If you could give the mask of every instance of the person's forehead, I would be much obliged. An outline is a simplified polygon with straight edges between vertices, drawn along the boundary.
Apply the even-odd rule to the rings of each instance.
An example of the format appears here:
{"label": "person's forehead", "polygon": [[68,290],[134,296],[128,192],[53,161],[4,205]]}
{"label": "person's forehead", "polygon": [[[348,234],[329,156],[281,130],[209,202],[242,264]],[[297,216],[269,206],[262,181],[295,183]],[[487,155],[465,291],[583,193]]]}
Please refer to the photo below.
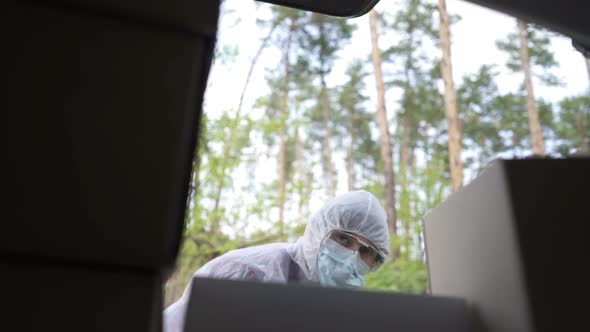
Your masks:
{"label": "person's forehead", "polygon": [[374,247],[376,247],[374,243],[369,239],[359,234],[352,232],[344,231],[340,231],[346,234],[352,235],[352,236],[357,238],[361,241]]}

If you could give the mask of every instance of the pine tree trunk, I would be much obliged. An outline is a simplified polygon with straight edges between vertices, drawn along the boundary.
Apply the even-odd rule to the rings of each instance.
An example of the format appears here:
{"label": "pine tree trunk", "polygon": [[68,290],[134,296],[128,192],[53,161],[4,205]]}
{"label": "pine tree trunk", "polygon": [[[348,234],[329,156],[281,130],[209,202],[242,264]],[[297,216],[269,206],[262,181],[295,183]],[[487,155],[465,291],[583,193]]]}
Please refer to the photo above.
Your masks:
{"label": "pine tree trunk", "polygon": [[279,131],[279,146],[278,171],[279,175],[278,182],[278,198],[279,218],[278,222],[279,234],[279,238],[283,239],[285,235],[284,228],[284,213],[286,190],[286,168],[287,146],[286,120],[288,116],[289,83],[290,76],[289,74],[290,62],[290,58],[289,56],[292,36],[295,29],[294,21],[291,20],[287,42],[284,52],[284,78],[282,107],[279,117],[280,124]]}
{"label": "pine tree trunk", "polygon": [[577,144],[579,149],[582,150],[585,148],[585,134],[586,136],[585,129],[586,126],[585,121],[584,114],[581,112],[577,112],[575,118],[576,128],[578,139],[578,144]]}
{"label": "pine tree trunk", "polygon": [[327,187],[327,192],[330,197],[335,196],[335,174],[334,167],[332,163],[331,133],[329,103],[327,93],[327,88],[325,83],[325,79],[322,73],[321,81],[320,104],[323,122],[324,130],[323,152],[324,156],[324,164]]}
{"label": "pine tree trunk", "polygon": [[350,121],[349,120],[348,133],[349,141],[347,155],[347,163],[348,185],[348,190],[350,191],[354,190],[354,177],[355,179],[353,163],[354,161],[353,155],[354,153],[354,146],[355,134],[354,127],[355,129],[354,113],[351,107],[348,113]]}
{"label": "pine tree trunk", "polygon": [[518,24],[520,40],[521,58],[523,70],[525,77],[525,84],[527,95],[527,107],[532,148],[534,154],[540,156],[544,156],[545,152],[542,129],[537,106],[535,99],[533,88],[528,49],[528,40],[525,21],[517,20]]}
{"label": "pine tree trunk", "polygon": [[[324,166],[327,185],[327,192],[330,197],[335,196],[336,182],[334,166],[332,162],[331,131],[331,126],[330,124],[331,120],[328,96],[327,93],[327,86],[325,80],[325,52],[324,45],[322,42],[320,49],[320,53],[319,57],[320,63],[320,79],[321,83],[320,100],[320,106],[322,115],[324,130],[323,152],[324,156]],[[323,20],[319,24],[320,36],[324,37],[325,33]]]}
{"label": "pine tree trunk", "polygon": [[406,177],[406,171],[408,167],[409,163],[409,149],[410,137],[409,132],[410,130],[409,126],[408,111],[407,107],[401,117],[401,136],[400,159],[400,172],[402,175],[402,182]]}
{"label": "pine tree trunk", "polygon": [[353,191],[354,189],[354,180],[353,159],[353,148],[351,143],[350,143],[348,148],[347,159],[348,183],[348,191]]}
{"label": "pine tree trunk", "polygon": [[226,167],[222,166],[222,174],[221,172],[222,180],[218,184],[217,190],[215,195],[214,206],[211,215],[212,216],[211,221],[211,232],[214,234],[218,233],[220,220],[219,210],[222,191],[225,186],[224,182],[225,176],[225,168]]}
{"label": "pine tree trunk", "polygon": [[411,251],[411,232],[410,228],[411,216],[411,210],[408,186],[409,186],[408,179],[409,160],[410,155],[409,151],[410,137],[410,132],[408,115],[409,109],[409,97],[407,94],[403,113],[401,119],[401,136],[400,159],[400,177],[401,189],[399,197],[400,208],[398,212],[398,219],[400,220],[404,230],[402,242],[403,246],[402,245],[403,251],[399,254],[407,259],[408,259]]}
{"label": "pine tree trunk", "polygon": [[[372,46],[372,61],[374,67],[377,91],[377,101],[378,105],[377,114],[378,122],[381,136],[380,140],[381,146],[381,157],[383,162],[385,179],[385,208],[388,220],[389,228],[390,233],[395,236],[397,232],[395,204],[395,186],[393,168],[392,147],[386,110],[385,101],[385,92],[382,69],[381,51],[378,44],[378,39],[377,14],[375,10],[371,10],[369,17]],[[397,258],[397,252],[392,249],[392,259]]]}
{"label": "pine tree trunk", "polygon": [[295,164],[297,168],[297,192],[299,197],[299,202],[298,206],[299,208],[298,212],[302,215],[305,202],[305,197],[303,189],[305,178],[305,171],[303,165],[303,149],[302,144],[299,133],[299,128],[297,124],[295,127]]}
{"label": "pine tree trunk", "polygon": [[279,218],[278,224],[279,228],[279,234],[281,238],[284,236],[284,207],[285,203],[286,183],[286,131],[285,124],[283,120],[281,120],[281,125],[279,131],[279,163],[278,196]]}
{"label": "pine tree trunk", "polygon": [[445,107],[445,114],[447,119],[448,129],[448,142],[450,171],[453,190],[456,191],[462,186],[463,180],[463,167],[461,155],[461,127],[457,109],[457,100],[452,73],[449,21],[445,0],[439,0],[438,4],[440,16],[440,23],[439,34],[441,42],[442,53],[441,72],[444,81],[445,89],[444,97]]}

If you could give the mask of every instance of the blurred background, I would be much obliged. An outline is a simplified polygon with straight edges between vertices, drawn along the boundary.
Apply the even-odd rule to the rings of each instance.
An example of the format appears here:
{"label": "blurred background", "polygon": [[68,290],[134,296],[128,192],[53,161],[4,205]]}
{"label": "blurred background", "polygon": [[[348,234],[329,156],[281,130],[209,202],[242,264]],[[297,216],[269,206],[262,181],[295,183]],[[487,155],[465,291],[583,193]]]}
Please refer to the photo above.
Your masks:
{"label": "blurred background", "polygon": [[394,257],[366,279],[368,289],[426,294],[428,285],[421,220],[425,213],[475,178],[493,158],[543,156],[562,157],[587,151],[590,144],[590,63],[572,47],[570,40],[555,33],[502,14],[456,0],[381,0],[372,12],[359,18],[345,20],[250,1],[224,0],[215,58],[207,89],[197,157],[195,161],[183,243],[176,270],[166,284],[166,306],[180,297],[193,273],[206,262],[230,250],[272,242],[293,242],[303,233],[308,217],[332,196],[356,189],[366,189],[380,198],[388,216]]}

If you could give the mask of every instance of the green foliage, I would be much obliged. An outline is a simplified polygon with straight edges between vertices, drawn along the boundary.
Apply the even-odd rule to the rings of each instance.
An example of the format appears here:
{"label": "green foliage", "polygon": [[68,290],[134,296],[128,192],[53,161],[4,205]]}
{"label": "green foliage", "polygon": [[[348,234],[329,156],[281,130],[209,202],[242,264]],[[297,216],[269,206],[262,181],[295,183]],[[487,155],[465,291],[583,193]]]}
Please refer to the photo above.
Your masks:
{"label": "green foliage", "polygon": [[[551,44],[547,30],[538,26],[526,24],[526,32],[528,44],[527,46],[531,68],[533,75],[546,85],[553,86],[561,85],[560,79],[548,70],[558,65],[552,52],[549,51]],[[496,42],[497,47],[508,54],[509,58],[506,64],[507,68],[514,72],[523,72],[521,53],[521,49],[519,35],[517,31],[506,36],[506,38]]]}
{"label": "green foliage", "polygon": [[[352,150],[354,188],[369,190],[384,202],[385,192],[375,107],[368,92],[374,79],[366,60],[346,59],[342,53],[356,27],[343,20],[281,7],[272,7],[259,26],[275,29],[267,44],[279,55],[276,63],[265,67],[267,93],[257,96],[254,105],[243,105],[243,112],[233,109],[206,113],[202,121],[181,253],[175,273],[167,285],[167,302],[178,297],[192,274],[206,262],[233,249],[286,239],[292,242],[302,235],[313,204],[324,197],[321,170],[323,163],[322,147],[328,128],[331,134],[334,162],[341,168],[346,166],[346,158]],[[387,290],[422,294],[427,292],[428,284],[424,255],[423,216],[451,193],[446,130],[438,53],[437,8],[432,0],[404,0],[399,11],[380,15],[382,40],[394,40],[382,54],[391,126],[395,131],[392,139],[395,169],[398,224],[399,234],[390,240],[400,254],[397,260],[387,262],[376,272],[367,276],[367,288],[371,290]],[[485,65],[463,78],[457,92],[463,135],[463,149],[472,157],[465,162],[466,167],[477,171],[500,153],[517,155],[531,153],[524,87],[504,94],[499,91],[497,67]],[[590,94],[567,97],[557,105],[537,100],[545,137],[552,140],[551,148],[561,155],[568,155],[590,143]],[[547,84],[556,84],[555,74],[546,75],[557,64],[550,50],[548,34],[539,27],[527,26],[529,52],[534,72]],[[286,188],[284,237],[280,234],[277,219],[278,173],[277,166],[280,134],[286,142]],[[521,72],[519,36],[514,33],[498,43],[498,47],[509,54],[508,69]],[[231,66],[240,54],[238,45],[221,45],[216,51],[216,65]],[[344,59],[348,67],[341,81],[331,80],[332,70]],[[262,181],[255,177],[255,171],[264,162],[272,163]],[[322,96],[326,96],[330,121],[327,129],[323,121]],[[406,153],[407,162],[402,162],[402,148]],[[252,224],[264,224],[266,227],[252,228]]]}
{"label": "green foliage", "polygon": [[[457,91],[459,112],[463,123],[463,140],[465,148],[476,151],[477,160],[466,160],[464,167],[473,166],[477,169],[481,169],[496,153],[506,150],[509,145],[503,138],[501,130],[507,128],[502,124],[518,124],[517,133],[514,137],[521,137],[527,133],[527,128],[522,121],[526,121],[524,105],[521,98],[514,99],[509,97],[504,99],[500,96],[495,80],[497,73],[494,65],[483,65],[475,74],[464,77],[461,85]],[[519,115],[521,117],[514,122],[510,122],[514,119],[505,119],[506,116]],[[506,112],[508,103],[514,110]]]}
{"label": "green foliage", "polygon": [[[442,83],[439,60],[428,49],[438,46],[439,38],[435,26],[437,7],[432,2],[421,0],[405,0],[402,6],[388,22],[385,28],[401,40],[383,52],[383,59],[385,63],[387,87],[400,94],[392,127],[396,128],[393,138],[394,150],[399,152],[399,157],[396,163],[396,184],[398,236],[393,239],[393,246],[399,250],[399,262],[420,262],[421,216],[425,209],[423,201],[432,194],[428,192],[431,188],[417,186],[427,174],[431,161],[435,159],[447,160],[445,155],[439,152],[441,146],[446,144],[446,126],[443,99],[438,87]],[[437,181],[447,183],[449,172],[443,167],[437,173]],[[404,281],[398,278],[398,286],[403,288]],[[417,158],[427,159],[418,163]]]}
{"label": "green foliage", "polygon": [[398,131],[396,135],[396,141],[402,141],[404,127],[413,129],[408,133],[408,148],[411,155],[414,148],[432,144],[432,140],[437,140],[433,136],[439,137],[445,133],[440,130],[444,117],[444,107],[442,97],[437,88],[438,81],[441,79],[438,59],[434,57],[426,48],[438,44],[438,34],[435,28],[435,14],[438,8],[433,3],[422,0],[406,0],[402,9],[396,12],[392,22],[389,26],[401,40],[383,52],[384,61],[393,65],[396,69],[389,72],[387,84],[392,88],[401,90],[400,108],[397,114]]}
{"label": "green foliage", "polygon": [[[521,153],[528,154],[531,148],[530,141],[528,117],[524,87],[515,93],[500,94],[496,82],[497,72],[494,65],[483,65],[475,74],[464,76],[462,83],[457,92],[459,108],[463,125],[464,146],[476,156],[466,160],[465,167],[480,170],[499,153],[512,150],[516,156]],[[541,123],[543,127],[545,137],[551,137],[553,133],[554,120],[553,113],[553,106],[541,99],[537,99],[537,104]]]}
{"label": "green foliage", "polygon": [[424,262],[420,260],[411,260],[399,259],[394,263],[388,262],[375,272],[367,276],[366,281],[366,288],[370,290],[383,290],[407,293],[422,294],[426,294],[428,289],[427,272],[426,267]]}
{"label": "green foliage", "polygon": [[352,149],[352,159],[354,160],[353,173],[354,187],[361,187],[365,184],[360,179],[366,178],[368,173],[373,173],[377,172],[377,166],[376,162],[379,158],[379,144],[373,137],[372,132],[374,121],[376,115],[372,112],[367,111],[366,104],[368,98],[365,93],[365,88],[364,79],[367,75],[364,69],[363,62],[357,59],[356,61],[352,61],[346,71],[347,79],[339,89],[334,108],[335,112],[332,121],[334,125],[335,138],[337,142],[336,147],[345,150]]}
{"label": "green foliage", "polygon": [[[393,246],[399,248],[409,245],[398,259],[394,262],[388,261],[376,272],[367,276],[366,281],[367,288],[371,290],[386,290],[409,293],[422,294],[428,293],[428,275],[424,259],[424,245],[422,219],[426,212],[443,201],[450,192],[450,182],[449,177],[444,175],[447,163],[444,155],[434,151],[432,157],[425,166],[415,169],[412,175],[413,182],[409,189],[406,193],[411,204],[407,205],[410,209],[404,210],[405,205],[401,202],[398,211],[401,220],[406,220],[410,226],[411,236],[409,241],[403,237],[392,238]],[[404,244],[404,240],[410,242]]]}
{"label": "green foliage", "polygon": [[[433,61],[429,53],[426,49],[429,43],[437,45],[438,41],[438,33],[435,29],[435,14],[437,10],[436,5],[424,0],[404,0],[402,8],[396,12],[391,21],[386,27],[395,31],[396,36],[401,40],[382,52],[383,60],[387,62],[391,62],[400,61],[397,72],[395,76],[398,78],[405,75],[407,71],[414,71],[423,65],[432,66]],[[396,85],[396,79],[393,79],[391,83]],[[410,77],[404,77],[407,83]]]}
{"label": "green foliage", "polygon": [[307,13],[299,28],[300,32],[298,40],[298,47],[297,49],[299,57],[307,59],[308,68],[307,69],[312,76],[320,79],[330,73],[334,61],[337,57],[337,53],[351,37],[356,27],[344,20],[315,13]]}
{"label": "green foliage", "polygon": [[568,97],[561,101],[559,105],[559,120],[555,125],[555,130],[558,140],[557,152],[563,156],[567,156],[578,150],[583,150],[590,151],[590,94],[585,94],[580,96]]}
{"label": "green foliage", "polygon": [[237,57],[239,53],[239,50],[237,45],[223,45],[220,47],[216,48],[215,53],[215,57],[214,57],[216,62],[221,64],[222,65],[228,65],[236,61]]}

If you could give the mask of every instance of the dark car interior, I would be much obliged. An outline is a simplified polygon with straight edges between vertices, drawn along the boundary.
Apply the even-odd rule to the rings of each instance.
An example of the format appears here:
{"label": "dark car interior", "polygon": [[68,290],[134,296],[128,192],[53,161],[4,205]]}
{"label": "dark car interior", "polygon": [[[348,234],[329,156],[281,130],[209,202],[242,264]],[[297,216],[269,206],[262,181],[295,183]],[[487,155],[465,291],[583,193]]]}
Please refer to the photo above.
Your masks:
{"label": "dark car interior", "polygon": [[[161,331],[163,282],[174,266],[181,240],[184,216],[205,88],[215,46],[219,1],[57,0],[53,1],[11,0],[3,3],[2,62],[4,124],[3,128],[5,209],[0,236],[0,281],[4,302],[3,331]],[[525,269],[522,286],[530,292],[523,301],[530,304],[530,331],[586,331],[589,317],[582,310],[582,290],[564,285],[559,289],[544,289],[543,278],[562,279],[562,273],[574,275],[583,284],[588,276],[579,270],[585,259],[583,245],[590,220],[587,189],[590,185],[590,158],[507,162],[496,165],[500,171],[473,193],[460,193],[429,218],[456,219],[453,209],[465,204],[494,203],[508,192],[511,200],[503,207],[519,225],[517,235],[522,256],[516,270]],[[569,37],[580,52],[590,57],[590,2],[572,0],[468,0],[548,27]],[[457,290],[441,281],[452,278],[437,265],[429,271],[442,282],[432,281],[432,294],[464,297],[475,307],[482,301],[484,319],[473,327],[474,331],[513,331],[510,319],[495,325],[497,301],[490,304],[485,300],[489,293]],[[345,17],[364,15],[379,0],[270,0],[266,2]],[[547,258],[556,252],[548,249],[544,236],[556,230],[543,228],[542,220],[563,218],[563,225],[575,233],[550,246],[570,253],[569,265],[550,268],[551,273],[543,273]],[[535,186],[526,186],[527,176],[536,173],[547,180]],[[559,202],[538,210],[537,205],[550,195]],[[566,186],[554,184],[554,178],[567,178]],[[530,201],[527,194],[533,190],[540,200]],[[441,252],[451,253],[462,248],[441,248]],[[487,265],[482,264],[473,274],[483,273]],[[466,201],[480,194],[480,203]],[[471,231],[484,237],[480,227]],[[485,191],[489,187],[500,188],[498,192]],[[454,262],[460,270],[466,261]],[[541,227],[532,222],[539,219]]]}

